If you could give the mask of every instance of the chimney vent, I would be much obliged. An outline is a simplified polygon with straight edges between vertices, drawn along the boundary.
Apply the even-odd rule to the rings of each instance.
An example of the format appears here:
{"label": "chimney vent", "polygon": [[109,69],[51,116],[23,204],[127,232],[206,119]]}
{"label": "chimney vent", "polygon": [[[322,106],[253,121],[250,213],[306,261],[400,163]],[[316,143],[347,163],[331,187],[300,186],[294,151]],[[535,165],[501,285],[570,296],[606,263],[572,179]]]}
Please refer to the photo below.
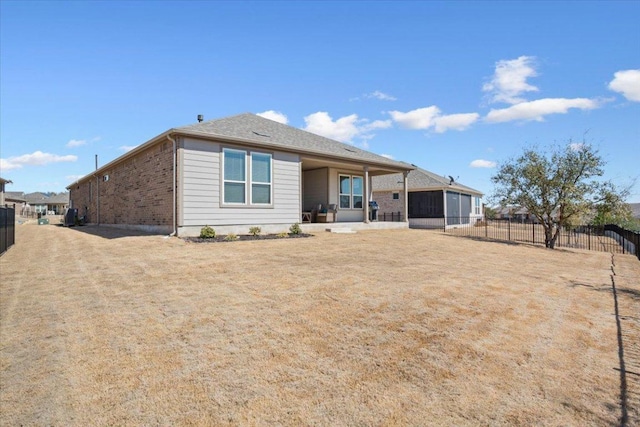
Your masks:
{"label": "chimney vent", "polygon": [[202,122],[203,120],[203,115],[201,114],[200,113],[197,117],[198,122]]}

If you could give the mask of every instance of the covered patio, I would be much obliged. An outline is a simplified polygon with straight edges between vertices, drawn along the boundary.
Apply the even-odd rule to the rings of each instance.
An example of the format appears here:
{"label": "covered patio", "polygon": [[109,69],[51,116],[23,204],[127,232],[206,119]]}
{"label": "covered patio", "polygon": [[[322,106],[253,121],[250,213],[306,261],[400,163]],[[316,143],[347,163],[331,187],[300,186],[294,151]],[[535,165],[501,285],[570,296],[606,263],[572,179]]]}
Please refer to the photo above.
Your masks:
{"label": "covered patio", "polygon": [[[403,190],[406,196],[408,190],[407,171],[398,169],[388,165],[356,163],[317,156],[302,156],[301,161],[301,222],[305,229],[313,230],[324,229],[329,225],[336,228],[340,227],[354,229],[362,229],[364,224],[368,224],[370,229],[381,228],[406,228],[408,224],[407,209],[401,222],[389,223],[377,222],[370,202],[375,201],[372,196],[372,177],[401,173],[404,178]],[[375,226],[369,224],[381,224]]]}

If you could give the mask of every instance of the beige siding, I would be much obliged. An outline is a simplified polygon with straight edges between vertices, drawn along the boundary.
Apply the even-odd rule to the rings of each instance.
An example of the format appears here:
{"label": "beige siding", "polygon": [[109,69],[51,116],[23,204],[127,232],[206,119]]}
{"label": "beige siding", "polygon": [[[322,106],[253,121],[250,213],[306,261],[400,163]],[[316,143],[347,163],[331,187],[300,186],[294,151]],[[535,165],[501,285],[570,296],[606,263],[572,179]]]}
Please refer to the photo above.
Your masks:
{"label": "beige siding", "polygon": [[328,168],[323,168],[321,169],[316,169],[303,172],[304,199],[303,206],[305,211],[311,211],[321,204],[326,207],[329,204],[328,199]]}
{"label": "beige siding", "polygon": [[[221,156],[222,144],[188,139],[184,140],[182,180],[181,191],[182,195],[181,212],[182,226],[188,227],[209,225],[214,226],[236,225],[291,224],[300,221],[300,183],[299,157],[294,154],[273,152],[272,174],[273,180],[273,205],[267,208],[257,207],[222,207],[220,198],[221,182]],[[244,150],[244,148],[225,144],[224,147]]]}

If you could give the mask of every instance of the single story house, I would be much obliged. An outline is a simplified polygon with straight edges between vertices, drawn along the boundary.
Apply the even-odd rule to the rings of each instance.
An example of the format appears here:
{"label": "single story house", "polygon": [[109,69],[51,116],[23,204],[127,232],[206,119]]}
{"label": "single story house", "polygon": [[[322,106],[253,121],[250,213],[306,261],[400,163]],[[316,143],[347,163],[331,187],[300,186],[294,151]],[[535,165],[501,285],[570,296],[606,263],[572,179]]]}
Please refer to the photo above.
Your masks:
{"label": "single story house", "polygon": [[169,129],[66,187],[70,192],[70,208],[76,208],[85,222],[188,236],[198,235],[202,227],[209,225],[222,234],[230,233],[247,234],[250,226],[260,226],[264,233],[287,231],[291,224],[314,220],[319,212],[331,209],[333,214],[328,220],[340,222],[368,222],[372,177],[394,173],[404,177],[414,167],[364,150],[248,113]]}
{"label": "single story house", "polygon": [[408,172],[408,201],[405,203],[403,190],[403,176],[399,174],[387,175],[373,177],[372,183],[373,189],[373,199],[377,202],[379,207],[378,216],[385,219],[392,214],[404,216],[406,207],[408,211],[409,226],[413,228],[424,228],[467,225],[474,224],[483,218],[482,192],[456,182],[451,177],[446,178],[411,164],[415,169]]}
{"label": "single story house", "polygon": [[62,215],[69,204],[69,193],[67,192],[51,195],[39,192],[25,194],[24,197],[26,203],[23,207],[23,211],[33,213],[44,215]]}

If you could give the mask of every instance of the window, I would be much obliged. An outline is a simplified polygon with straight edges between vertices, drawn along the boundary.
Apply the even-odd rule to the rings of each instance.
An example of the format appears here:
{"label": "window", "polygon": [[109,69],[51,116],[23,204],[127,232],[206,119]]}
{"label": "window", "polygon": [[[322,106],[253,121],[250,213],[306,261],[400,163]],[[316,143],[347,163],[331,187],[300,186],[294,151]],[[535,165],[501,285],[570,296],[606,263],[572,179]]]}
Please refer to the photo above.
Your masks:
{"label": "window", "polygon": [[251,182],[251,204],[271,204],[271,154],[255,153],[251,153],[252,162],[251,165]]}
{"label": "window", "polygon": [[272,169],[271,162],[272,158],[271,154],[253,152],[249,153],[245,151],[232,149],[223,149],[223,202],[226,204],[247,204],[247,198],[252,205],[270,205],[272,202]]}
{"label": "window", "polygon": [[237,204],[244,204],[246,193],[246,152],[242,151],[228,149],[224,149],[224,203]]}
{"label": "window", "polygon": [[477,215],[481,215],[482,213],[481,211],[482,207],[481,202],[481,198],[479,197],[475,197],[475,214]]}
{"label": "window", "polygon": [[395,200],[399,200],[399,193],[395,192],[392,195],[392,199]]}
{"label": "window", "polygon": [[361,176],[339,175],[339,207],[342,209],[363,209],[363,179]]}

